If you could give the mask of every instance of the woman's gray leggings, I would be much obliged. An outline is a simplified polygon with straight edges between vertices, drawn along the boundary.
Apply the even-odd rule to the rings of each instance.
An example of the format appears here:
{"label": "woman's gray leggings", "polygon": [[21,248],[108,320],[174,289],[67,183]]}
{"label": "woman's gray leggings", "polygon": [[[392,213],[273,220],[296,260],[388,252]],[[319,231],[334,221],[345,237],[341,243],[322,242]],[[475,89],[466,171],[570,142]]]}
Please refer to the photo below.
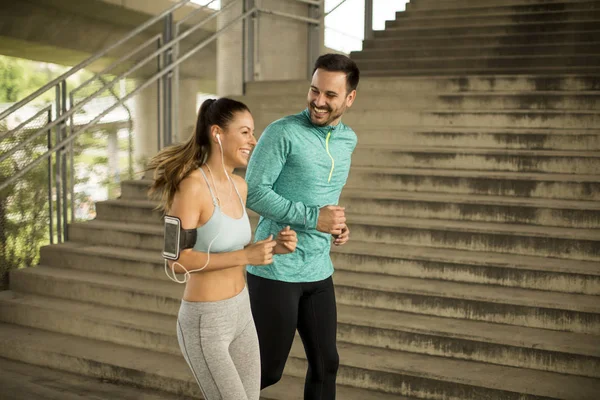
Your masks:
{"label": "woman's gray leggings", "polygon": [[215,302],[189,302],[182,300],[177,323],[177,332],[180,348],[199,385],[205,400],[259,400],[260,392],[260,357],[258,340],[249,302],[248,289],[244,288],[239,294],[232,298]]}

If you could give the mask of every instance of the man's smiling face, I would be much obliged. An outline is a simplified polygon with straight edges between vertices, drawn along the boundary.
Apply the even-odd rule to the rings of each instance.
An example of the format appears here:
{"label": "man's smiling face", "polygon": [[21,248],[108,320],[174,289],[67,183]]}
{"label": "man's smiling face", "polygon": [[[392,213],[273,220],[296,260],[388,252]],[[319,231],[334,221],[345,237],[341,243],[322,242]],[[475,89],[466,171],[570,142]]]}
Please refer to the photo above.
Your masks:
{"label": "man's smiling face", "polygon": [[347,108],[351,106],[354,100],[356,93],[355,89],[347,94],[347,83],[346,74],[342,72],[333,72],[318,68],[313,75],[311,85],[307,98],[310,115],[312,123],[318,126],[322,126],[337,125]]}

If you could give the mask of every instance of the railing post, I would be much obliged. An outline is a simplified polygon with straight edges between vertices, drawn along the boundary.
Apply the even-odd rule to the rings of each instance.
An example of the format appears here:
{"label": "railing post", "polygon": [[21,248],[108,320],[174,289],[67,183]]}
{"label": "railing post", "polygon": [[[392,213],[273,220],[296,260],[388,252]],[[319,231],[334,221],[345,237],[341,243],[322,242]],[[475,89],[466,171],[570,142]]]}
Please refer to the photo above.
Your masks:
{"label": "railing post", "polygon": [[321,52],[321,48],[323,43],[322,26],[324,23],[324,0],[321,0],[319,5],[309,5],[309,17],[319,19],[320,23],[316,25],[309,23],[308,26],[308,40],[307,73],[308,79],[311,79],[313,67]]}
{"label": "railing post", "polygon": [[[55,154],[55,185],[56,207],[57,237],[57,242],[62,243],[62,226],[61,209],[62,211],[61,203],[62,199],[61,190],[62,187],[61,182],[62,177],[61,168],[60,148]],[[61,85],[60,83],[55,86],[56,110],[56,117],[60,118],[62,111]],[[60,124],[55,126],[56,139],[56,143],[60,143],[62,140],[62,129]]]}
{"label": "railing post", "polygon": [[[254,12],[251,17],[244,20],[243,39],[244,47],[242,56],[243,58],[243,82],[242,89],[244,94],[246,94],[246,83],[254,81],[255,63],[256,40],[255,39],[257,16]],[[244,13],[255,8],[255,0],[244,0],[244,6],[243,11]]]}
{"label": "railing post", "polygon": [[[178,64],[173,70],[172,89],[172,120],[172,132],[174,132],[175,137],[178,138],[180,134],[180,127],[179,125],[180,119],[180,68]],[[179,41],[172,49],[172,61],[176,62],[179,57],[180,47]],[[173,24],[173,39],[177,39],[179,32],[179,23]]]}
{"label": "railing post", "polygon": [[[70,185],[71,211],[71,222],[74,223],[76,218],[75,213],[75,209],[76,205],[74,189],[75,183],[75,178],[74,147],[74,140],[69,145],[70,167],[69,171],[70,173]],[[69,131],[71,135],[75,131],[74,115],[71,115],[70,120],[69,127]],[[74,97],[72,91],[69,96],[69,107],[72,107],[74,104]]]}
{"label": "railing post", "polygon": [[[164,145],[162,132],[163,132],[162,118],[161,117],[163,110],[163,103],[162,89],[163,79],[157,79],[156,83],[157,91],[157,130],[157,150],[161,150]],[[157,70],[160,72],[162,69],[162,57],[163,57],[160,53],[157,57]],[[161,49],[163,41],[162,37],[159,37],[157,43],[157,50]]]}
{"label": "railing post", "polygon": [[[163,119],[164,133],[163,131],[164,138],[163,142],[166,147],[171,144],[173,139],[172,130],[173,123],[172,114],[173,111],[172,106],[172,94],[173,72],[169,72],[164,76],[163,83],[163,94],[164,99],[163,110]],[[169,13],[165,18],[165,22],[163,36],[163,42],[165,45],[172,41],[173,37],[173,14]],[[163,61],[163,67],[166,68],[173,62],[172,49],[168,49],[165,53]]]}
{"label": "railing post", "polygon": [[[47,160],[48,174],[48,188],[49,222],[49,226],[50,244],[54,244],[53,214],[52,184],[52,160],[49,156]],[[47,133],[47,142],[48,150],[52,149],[52,142],[51,129],[49,129]],[[48,125],[52,120],[52,112],[51,107],[48,111]]]}
{"label": "railing post", "polygon": [[365,13],[364,34],[364,38],[365,40],[374,38],[373,37],[373,0],[365,0]]}
{"label": "railing post", "polygon": [[[61,170],[62,176],[61,175],[62,185],[62,194],[63,198],[62,205],[63,206],[62,211],[63,233],[64,241],[68,241],[68,196],[70,191],[68,189],[68,180],[67,157],[67,148],[62,148],[59,152],[62,164]],[[61,83],[61,101],[62,109],[61,113],[63,114],[67,112],[67,81],[63,80]],[[60,123],[61,134],[61,138],[64,139],[67,137],[67,126],[66,122]],[[72,146],[72,141],[69,145]]]}

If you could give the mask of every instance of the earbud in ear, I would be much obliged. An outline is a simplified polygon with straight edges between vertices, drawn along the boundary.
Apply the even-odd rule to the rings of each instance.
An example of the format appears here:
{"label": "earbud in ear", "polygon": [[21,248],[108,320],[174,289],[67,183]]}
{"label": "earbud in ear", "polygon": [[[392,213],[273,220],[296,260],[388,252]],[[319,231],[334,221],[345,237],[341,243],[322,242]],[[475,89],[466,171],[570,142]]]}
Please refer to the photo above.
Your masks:
{"label": "earbud in ear", "polygon": [[221,143],[220,136],[221,135],[217,133],[216,136],[216,138],[219,143],[220,145]]}

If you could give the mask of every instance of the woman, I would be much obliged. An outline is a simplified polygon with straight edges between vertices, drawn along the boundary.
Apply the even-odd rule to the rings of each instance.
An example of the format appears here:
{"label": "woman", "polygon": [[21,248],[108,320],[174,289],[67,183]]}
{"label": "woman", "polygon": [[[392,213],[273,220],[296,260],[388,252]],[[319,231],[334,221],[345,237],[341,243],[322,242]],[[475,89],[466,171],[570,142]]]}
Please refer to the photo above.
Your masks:
{"label": "woman", "polygon": [[274,241],[271,236],[265,240],[251,244],[251,228],[245,209],[247,186],[243,178],[232,174],[235,168],[246,167],[252,150],[256,144],[253,119],[245,104],[226,98],[205,100],[199,111],[195,134],[185,143],[164,149],[150,161],[148,168],[154,170],[154,182],[149,192],[162,198],[161,204],[167,214],[179,218],[183,229],[198,228],[195,248],[183,250],[177,262],[168,262],[173,273],[185,273],[186,285],[177,321],[177,334],[181,350],[206,400],[258,400],[260,391],[260,360],[257,335],[252,317],[244,274],[245,264],[267,265],[272,262],[273,254],[285,254],[296,250],[297,234],[287,226]]}

